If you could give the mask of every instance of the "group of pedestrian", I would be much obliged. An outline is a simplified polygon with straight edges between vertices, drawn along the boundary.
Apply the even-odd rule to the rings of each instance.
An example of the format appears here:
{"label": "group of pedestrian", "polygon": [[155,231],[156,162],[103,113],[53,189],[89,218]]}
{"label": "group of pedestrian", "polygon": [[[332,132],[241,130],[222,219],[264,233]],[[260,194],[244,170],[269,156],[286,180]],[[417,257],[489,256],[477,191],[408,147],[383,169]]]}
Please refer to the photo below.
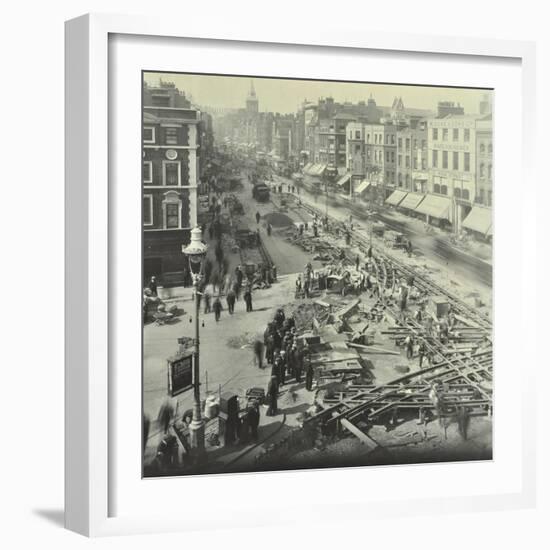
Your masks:
{"label": "group of pedestrian", "polygon": [[284,385],[291,376],[297,383],[301,383],[305,373],[305,385],[308,391],[312,391],[314,370],[311,361],[310,351],[307,344],[299,345],[297,337],[295,321],[292,316],[286,317],[283,309],[279,308],[276,312],[274,318],[267,326],[264,335],[265,359],[271,367],[271,377],[268,387],[267,395],[268,399],[268,409],[267,414],[271,416],[277,414],[277,398],[280,387]]}

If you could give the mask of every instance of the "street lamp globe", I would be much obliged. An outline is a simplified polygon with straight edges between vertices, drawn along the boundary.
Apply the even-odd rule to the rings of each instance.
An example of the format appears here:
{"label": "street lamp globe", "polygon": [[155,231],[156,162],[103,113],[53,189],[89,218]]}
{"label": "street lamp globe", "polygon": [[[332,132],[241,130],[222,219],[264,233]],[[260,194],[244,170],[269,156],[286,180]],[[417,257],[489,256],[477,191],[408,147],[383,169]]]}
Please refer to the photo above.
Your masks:
{"label": "street lamp globe", "polygon": [[198,226],[191,230],[191,239],[189,245],[181,250],[188,258],[191,272],[194,277],[200,277],[203,262],[206,256],[208,247],[202,241],[202,230]]}

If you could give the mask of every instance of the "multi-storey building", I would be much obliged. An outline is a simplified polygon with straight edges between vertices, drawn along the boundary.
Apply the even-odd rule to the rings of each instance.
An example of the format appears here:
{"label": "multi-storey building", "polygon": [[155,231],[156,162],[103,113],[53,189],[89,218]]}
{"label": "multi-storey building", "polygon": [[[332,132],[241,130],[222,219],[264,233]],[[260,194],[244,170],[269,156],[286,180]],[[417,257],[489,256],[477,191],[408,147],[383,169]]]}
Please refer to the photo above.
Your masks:
{"label": "multi-storey building", "polygon": [[154,275],[161,277],[166,273],[183,271],[185,267],[182,245],[189,241],[190,229],[197,224],[197,191],[200,169],[198,153],[201,137],[207,138],[205,127],[205,118],[184,99],[184,95],[172,86],[158,89],[144,88],[144,94],[142,146],[143,144],[142,175],[143,203],[143,229],[144,278]]}
{"label": "multi-storey building", "polygon": [[347,167],[348,177],[340,180],[344,184],[350,181],[351,183],[350,192],[357,188],[364,179],[366,171],[365,144],[365,125],[361,122],[349,122],[346,128],[347,135],[346,144],[346,148],[348,163]]}
{"label": "multi-storey building", "polygon": [[[451,222],[456,230],[460,229],[463,221],[470,212],[475,201],[480,201],[481,189],[484,188],[484,196],[487,201],[489,160],[486,155],[490,144],[492,152],[492,123],[490,115],[483,117],[479,115],[450,115],[440,119],[432,119],[428,121],[428,151],[430,174],[429,193],[444,200],[448,208],[440,208],[438,217],[433,213],[427,215]],[[484,151],[483,163],[478,157],[480,150]],[[485,185],[481,186],[481,164],[483,164],[483,181]]]}
{"label": "multi-storey building", "polygon": [[492,207],[493,177],[493,149],[492,126],[492,120],[489,115],[488,117],[478,121],[476,127],[476,137],[477,179],[476,177],[477,184],[475,202],[482,205]]}
{"label": "multi-storey building", "polygon": [[274,133],[273,138],[273,148],[276,155],[283,160],[287,160],[294,154],[295,150],[296,122],[294,115],[282,115],[278,113],[274,117],[273,129]]}
{"label": "multi-storey building", "polygon": [[426,192],[428,179],[427,164],[428,151],[427,142],[427,120],[416,120],[409,126],[399,128],[397,135],[397,187],[412,192]]}
{"label": "multi-storey building", "polygon": [[376,183],[381,194],[381,198],[385,198],[393,189],[396,185],[398,160],[397,153],[397,135],[398,127],[391,123],[380,123],[378,124],[367,124],[364,126],[365,146],[365,175],[366,179]]}

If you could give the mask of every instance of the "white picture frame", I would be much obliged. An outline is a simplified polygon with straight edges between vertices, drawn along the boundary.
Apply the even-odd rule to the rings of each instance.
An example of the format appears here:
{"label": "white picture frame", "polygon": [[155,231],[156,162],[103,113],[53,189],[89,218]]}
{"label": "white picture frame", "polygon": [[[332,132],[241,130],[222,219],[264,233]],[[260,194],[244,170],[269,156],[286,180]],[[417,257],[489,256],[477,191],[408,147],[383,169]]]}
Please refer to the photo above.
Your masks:
{"label": "white picture frame", "polygon": [[[110,199],[109,139],[110,134],[109,105],[110,83],[109,41],[112,36],[188,38],[225,43],[249,43],[250,48],[282,45],[286,48],[322,49],[327,52],[346,49],[433,55],[492,59],[496,63],[512,59],[521,66],[522,123],[521,148],[521,178],[526,182],[533,182],[533,133],[526,130],[535,126],[535,43],[475,38],[440,37],[372,32],[357,32],[345,29],[320,29],[309,26],[272,29],[268,27],[239,30],[229,27],[220,28],[197,20],[187,27],[168,18],[108,15],[85,15],[66,23],[66,410],[66,502],[65,521],[68,529],[90,536],[176,531],[286,521],[281,517],[265,520],[256,515],[254,501],[241,505],[239,520],[223,518],[220,509],[215,508],[208,518],[154,516],[147,513],[117,514],[111,508],[114,432],[110,422],[111,387],[109,370],[114,368],[110,337],[109,290],[113,259],[110,255],[110,229],[113,218],[120,214]],[[335,515],[348,519],[370,517],[407,515],[420,504],[424,513],[510,509],[533,506],[535,499],[535,429],[529,419],[535,407],[536,353],[527,347],[532,338],[521,344],[525,359],[522,382],[520,458],[518,465],[519,486],[514,489],[442,498],[434,497],[370,501],[360,496],[340,503]],[[226,480],[205,477],[188,480],[187,491],[199,493],[201,483],[213,487],[212,482],[227,485]],[[523,260],[532,259],[537,251],[531,246],[524,246],[520,253]],[[318,474],[334,480],[333,472],[300,473],[308,481]],[[533,217],[521,220],[523,235],[536,223]],[[313,501],[306,512],[313,522],[319,505]],[[291,474],[267,474],[283,485]],[[535,293],[525,289],[525,273],[521,285],[522,298]],[[526,319],[518,323],[518,330],[527,335]],[[144,482],[168,484],[176,481],[166,479]],[[348,477],[360,474],[356,469],[340,474]],[[139,155],[136,159],[136,170],[142,170]],[[525,303],[521,315],[530,316]],[[497,316],[506,314],[496,306]],[[520,208],[527,208],[519,197]]]}

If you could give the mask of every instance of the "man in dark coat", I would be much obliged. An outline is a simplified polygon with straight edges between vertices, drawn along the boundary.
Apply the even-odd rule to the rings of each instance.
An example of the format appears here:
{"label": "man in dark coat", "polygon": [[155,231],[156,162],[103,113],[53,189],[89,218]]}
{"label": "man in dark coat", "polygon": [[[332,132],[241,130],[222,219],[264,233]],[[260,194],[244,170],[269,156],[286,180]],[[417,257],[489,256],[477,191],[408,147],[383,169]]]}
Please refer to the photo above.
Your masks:
{"label": "man in dark coat", "polygon": [[235,270],[236,281],[240,289],[240,287],[241,287],[244,275],[240,267],[241,266],[237,266]]}
{"label": "man in dark coat", "polygon": [[264,346],[262,342],[259,340],[255,340],[253,347],[255,363],[260,369],[263,368],[263,350]]}
{"label": "man in dark coat", "polygon": [[235,300],[239,300],[240,286],[237,281],[235,281],[232,286],[232,289],[235,296]]}
{"label": "man in dark coat", "polygon": [[203,294],[204,298],[204,314],[210,313],[211,311],[211,298],[209,293],[208,292],[204,292]]}
{"label": "man in dark coat", "polygon": [[218,241],[218,242],[215,248],[215,254],[216,260],[219,265],[221,265],[224,257],[224,253],[222,245],[221,246],[221,241]]}
{"label": "man in dark coat", "polygon": [[244,300],[246,304],[246,312],[251,312],[253,311],[252,302],[252,294],[249,286],[247,288],[243,296]]}
{"label": "man in dark coat", "polygon": [[275,350],[273,357],[273,361],[271,371],[271,376],[275,376],[279,382],[280,378],[280,355],[279,357],[280,352],[279,350]]}
{"label": "man in dark coat", "polygon": [[281,349],[283,339],[283,335],[281,330],[280,329],[273,331],[274,347],[276,349]]}
{"label": "man in dark coat", "polygon": [[266,352],[265,354],[266,360],[269,364],[273,363],[274,347],[274,339],[272,334],[269,334],[266,340],[265,348]]}
{"label": "man in dark coat", "polygon": [[293,344],[291,352],[295,379],[297,383],[301,383],[303,367],[303,358],[301,353],[297,348],[296,344]]}
{"label": "man in dark coat", "polygon": [[149,290],[150,290],[152,295],[155,296],[157,296],[157,286],[156,277],[154,276],[152,276],[148,285]]}
{"label": "man in dark coat", "polygon": [[276,376],[272,376],[268,385],[267,391],[268,405],[268,409],[266,414],[269,416],[273,416],[277,414],[277,399],[279,391],[279,385]]}
{"label": "man in dark coat", "polygon": [[292,341],[289,341],[286,348],[286,352],[285,356],[287,359],[287,370],[290,377],[294,377],[296,373],[296,367],[294,350]]}
{"label": "man in dark coat", "polygon": [[233,289],[230,289],[227,294],[226,300],[228,308],[229,313],[233,315],[236,298],[236,295]]}
{"label": "man in dark coat", "polygon": [[217,296],[213,304],[213,308],[215,315],[215,319],[217,323],[220,319],[222,309],[222,305],[220,300]]}
{"label": "man in dark coat", "polygon": [[259,222],[261,218],[261,216],[259,212],[258,213],[257,211],[255,216],[257,224],[259,224]]}
{"label": "man in dark coat", "polygon": [[313,379],[314,372],[313,367],[308,357],[306,360],[305,378],[306,380],[306,390],[308,391],[312,391]]}
{"label": "man in dark coat", "polygon": [[258,439],[258,428],[260,421],[260,413],[259,406],[257,401],[253,401],[248,411],[248,422],[250,430],[251,438],[255,443]]}
{"label": "man in dark coat", "polygon": [[284,311],[282,308],[278,308],[275,315],[274,320],[277,326],[278,327],[282,327],[285,320],[285,316]]}
{"label": "man in dark coat", "polygon": [[282,350],[280,354],[279,373],[279,385],[282,386],[285,384],[286,372],[288,362],[287,360],[286,351]]}

